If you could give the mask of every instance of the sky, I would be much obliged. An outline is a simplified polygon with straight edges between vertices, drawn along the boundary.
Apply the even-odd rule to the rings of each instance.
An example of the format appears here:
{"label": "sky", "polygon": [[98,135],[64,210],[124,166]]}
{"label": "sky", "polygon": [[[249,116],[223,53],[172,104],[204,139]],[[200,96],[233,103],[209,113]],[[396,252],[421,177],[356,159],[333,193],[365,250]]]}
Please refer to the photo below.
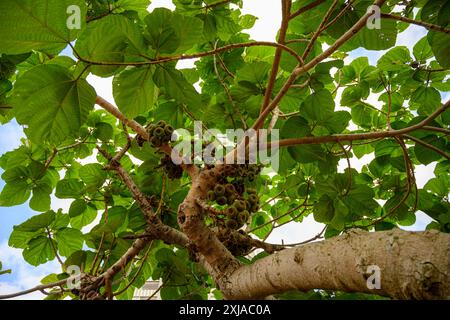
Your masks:
{"label": "sky", "polygon": [[[30,288],[38,284],[43,277],[52,272],[59,272],[59,265],[55,261],[36,267],[28,265],[22,258],[21,250],[9,248],[7,242],[13,226],[21,223],[30,217],[36,214],[25,204],[20,206],[9,208],[0,208],[0,260],[3,264],[3,269],[13,269],[13,274],[0,276],[0,295]],[[254,27],[247,31],[255,41],[274,41],[280,24],[281,16],[280,0],[244,0],[243,14],[251,14],[258,17]],[[312,237],[322,230],[323,226],[313,220],[312,214],[300,224],[288,224],[278,229],[266,241],[274,243],[295,243]],[[4,125],[0,125],[0,155],[19,146],[20,140],[24,135],[22,129],[16,122],[14,121]],[[424,28],[412,26],[398,36],[397,45],[404,45],[412,49],[413,45],[427,33]],[[94,87],[98,94],[107,100],[113,102],[111,78],[106,79],[89,75],[88,80]],[[423,186],[430,178],[434,177],[433,172],[435,164],[425,166],[421,165],[416,167],[416,176],[419,188]],[[378,59],[385,52],[370,51],[363,49],[357,49],[346,58],[346,62],[361,56],[367,56],[371,64],[375,64]],[[422,213],[418,213],[416,224],[404,229],[413,230],[423,230],[427,224],[431,221],[429,217]],[[359,171],[363,165],[368,163],[373,159],[369,154],[360,159],[351,158],[352,167]],[[149,12],[157,7],[175,8],[170,0],[154,0],[149,8]],[[71,201],[52,198],[52,209],[62,208],[66,211]],[[38,292],[21,297],[21,299],[42,299],[42,294]],[[186,61],[179,62],[178,68],[188,68],[193,66],[193,61]],[[376,106],[380,105],[376,96],[371,96],[368,101]],[[345,160],[340,165],[340,170],[346,167]],[[0,189],[3,189],[4,182],[0,180]],[[340,91],[336,100],[339,101]]]}

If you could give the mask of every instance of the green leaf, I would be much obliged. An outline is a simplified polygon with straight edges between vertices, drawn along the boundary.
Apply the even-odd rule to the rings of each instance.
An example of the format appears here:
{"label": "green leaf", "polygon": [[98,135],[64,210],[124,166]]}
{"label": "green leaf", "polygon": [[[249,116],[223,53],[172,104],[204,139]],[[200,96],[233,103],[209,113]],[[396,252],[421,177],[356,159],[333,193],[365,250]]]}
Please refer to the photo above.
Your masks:
{"label": "green leaf", "polygon": [[57,183],[55,195],[59,198],[61,199],[74,198],[78,198],[84,191],[84,183],[76,179],[64,179],[62,180],[61,180]]}
{"label": "green leaf", "polygon": [[56,212],[55,218],[51,225],[50,224],[50,229],[54,231],[57,230],[64,228],[68,226],[70,220],[70,216],[67,214],[63,213],[61,209],[59,209],[58,212]]}
{"label": "green leaf", "polygon": [[69,214],[70,218],[72,218],[81,215],[87,209],[87,205],[85,200],[81,199],[77,199],[71,203],[69,210]]}
{"label": "green leaf", "polygon": [[375,155],[376,157],[389,156],[393,155],[396,151],[401,151],[400,147],[398,143],[392,140],[383,140],[375,144]]}
{"label": "green leaf", "polygon": [[325,156],[324,157],[325,151],[321,145],[313,144],[308,145],[300,145],[293,147],[289,147],[288,150],[293,159],[300,163],[309,163],[317,161],[326,161]]}
{"label": "green leaf", "polygon": [[369,66],[369,62],[367,57],[363,56],[364,57],[359,57],[353,60],[350,64],[350,65],[355,72],[358,78],[360,78],[361,75],[365,69]]}
{"label": "green leaf", "polygon": [[[137,24],[121,15],[109,15],[101,19],[90,22],[88,26],[78,38],[76,44],[75,49],[82,58],[86,60],[98,62],[123,62],[128,58],[127,54],[130,53],[130,58],[136,59],[135,55],[141,53],[145,53],[145,49],[143,37]],[[108,77],[115,73],[120,67],[116,65],[95,65],[90,67],[89,71],[101,77]]]}
{"label": "green leaf", "polygon": [[106,172],[103,168],[103,166],[97,163],[91,163],[93,164],[88,164],[81,167],[79,171],[79,175],[88,188],[90,187],[96,189],[102,186],[105,181],[107,177],[107,173]]}
{"label": "green leaf", "polygon": [[13,102],[15,115],[19,123],[24,124],[28,126],[27,135],[32,141],[39,143],[46,141],[57,143],[64,141],[69,137],[76,137],[81,126],[86,121],[89,111],[92,110],[95,102],[96,94],[93,88],[83,79],[74,79],[68,70],[58,65],[41,65],[32,69],[19,78],[15,84]]}
{"label": "green leaf", "polygon": [[149,40],[151,46],[156,50],[162,53],[171,53],[175,51],[178,47],[180,43],[180,40],[176,33],[175,29],[172,25],[173,14],[169,9],[163,8],[155,8],[145,19],[147,26],[148,35],[147,39]]}
{"label": "green leaf", "polygon": [[240,17],[239,22],[240,26],[244,29],[249,29],[253,27],[255,23],[258,18],[255,16],[249,14],[245,14]]}
{"label": "green leaf", "polygon": [[264,88],[267,78],[269,72],[271,68],[270,64],[266,62],[260,61],[256,61],[254,62],[245,64],[245,66],[237,71],[236,76],[236,80],[238,83],[242,81],[246,81],[255,84],[260,88]]}
{"label": "green leaf", "polygon": [[374,199],[375,195],[374,194],[373,189],[368,186],[364,185],[354,185],[346,197],[343,199],[352,214],[358,216],[373,216],[375,212],[379,205]]}
{"label": "green leaf", "polygon": [[176,287],[166,286],[168,287],[163,287],[160,291],[160,295],[162,300],[175,300],[179,298],[180,296],[180,294],[178,288]]}
{"label": "green leaf", "polygon": [[27,201],[30,195],[30,189],[28,183],[25,181],[20,181],[15,183],[8,183],[4,186],[2,191],[0,195],[0,206],[9,207],[22,204]]}
{"label": "green leaf", "polygon": [[419,107],[419,114],[429,115],[437,109],[441,104],[441,96],[439,92],[434,88],[430,87],[420,86],[413,92],[411,96],[410,103]]}
{"label": "green leaf", "polygon": [[53,240],[45,236],[40,236],[34,239],[33,239],[28,243],[28,247],[23,251],[23,256],[25,260],[30,264],[34,266],[39,266],[37,265],[43,264],[54,259],[55,255],[54,248],[56,248],[56,242]]}
{"label": "green leaf", "polygon": [[[442,157],[441,155],[418,143],[416,143],[414,149],[414,153],[418,161],[423,164],[427,165],[433,162],[441,159]],[[432,145],[441,150],[445,150],[445,142],[441,139],[436,139],[437,136],[431,135],[420,139],[424,142]]]}
{"label": "green leaf", "polygon": [[54,221],[55,217],[55,212],[51,211],[46,212],[32,217],[18,226],[15,226],[15,230],[21,231],[24,232],[34,232],[39,230],[40,229],[48,227]]}
{"label": "green leaf", "polygon": [[[22,181],[26,181],[29,177],[30,173],[27,167],[19,165],[6,170],[2,175],[1,178],[7,183],[14,183]],[[13,157],[17,156],[13,153]]]}
{"label": "green leaf", "polygon": [[0,96],[5,94],[10,91],[13,87],[11,82],[10,81],[5,79],[1,79],[1,74],[3,71],[0,64]]}
{"label": "green leaf", "polygon": [[51,192],[52,194],[53,188],[46,183],[44,182],[38,182],[34,188],[32,189],[33,191],[33,195],[31,199],[29,204],[31,209],[40,212],[46,211],[50,209],[51,200],[50,196]]}
{"label": "green leaf", "polygon": [[349,123],[349,122],[352,118],[350,113],[346,111],[335,111],[331,117],[324,121],[323,125],[331,132],[329,133],[340,133],[346,129]]}
{"label": "green leaf", "polygon": [[229,11],[221,11],[223,12],[217,11],[219,12],[215,12],[213,16],[216,28],[217,34],[217,35],[221,40],[226,41],[227,41],[233,36],[240,31],[240,27],[229,15]]}
{"label": "green leaf", "polygon": [[199,108],[201,105],[201,99],[199,94],[189,82],[185,78],[181,71],[171,68],[169,64],[165,64],[160,66],[157,66],[154,74],[153,79],[156,85],[171,98],[175,99],[179,103],[187,104],[193,108]]}
{"label": "green leaf", "polygon": [[94,221],[97,216],[97,210],[89,205],[87,205],[85,210],[81,213],[70,219],[70,224],[73,228],[80,229],[87,225],[88,225]]}
{"label": "green leaf", "polygon": [[408,48],[403,46],[399,46],[390,50],[379,59],[377,63],[378,68],[384,71],[401,71],[411,60],[410,54]]}
{"label": "green leaf", "polygon": [[88,259],[88,254],[89,252],[89,256],[94,253],[89,251],[85,251],[79,250],[74,252],[68,257],[64,263],[64,267],[66,268],[69,266],[79,266],[81,269],[82,267],[86,268],[86,262]]}
{"label": "green leaf", "polygon": [[357,125],[364,128],[371,128],[373,124],[373,119],[375,119],[377,115],[377,112],[369,107],[363,104],[359,104],[351,108],[352,123],[353,122]]}
{"label": "green leaf", "polygon": [[345,88],[342,94],[341,101],[341,105],[344,106],[351,106],[361,101],[361,100],[365,100],[369,95],[370,93],[370,89],[367,84],[366,82],[363,82],[359,85],[349,86]]}
{"label": "green leaf", "polygon": [[314,209],[313,213],[315,221],[325,223],[327,223],[331,221],[334,215],[334,211],[333,202],[331,198],[326,195],[322,195],[318,202],[314,204]]}
{"label": "green leaf", "polygon": [[95,125],[95,129],[93,133],[93,136],[100,140],[104,142],[108,142],[110,140],[114,137],[114,128],[108,123],[104,122],[100,122]]}
{"label": "green leaf", "polygon": [[72,6],[77,6],[80,10],[79,23],[80,21],[80,30],[85,25],[86,6],[84,1],[78,0],[42,0],[38,1],[30,0],[2,0],[0,3],[0,52],[8,54],[19,54],[37,50],[53,53],[58,52],[65,48],[69,42],[73,41],[79,31],[77,28],[68,28],[68,23],[72,22],[72,14],[68,14],[68,8]]}
{"label": "green leaf", "polygon": [[298,138],[307,136],[311,134],[311,129],[309,125],[308,124],[307,120],[299,116],[293,116],[295,117],[290,117],[285,123],[281,129],[280,134],[280,138],[283,139],[294,138]]}
{"label": "green leaf", "polygon": [[120,12],[129,10],[133,10],[139,12],[143,11],[144,12],[148,12],[146,11],[151,2],[151,0],[118,0],[118,1],[114,3],[115,10],[113,11],[118,12]]}
{"label": "green leaf", "polygon": [[128,210],[125,208],[121,206],[117,206],[109,209],[108,212],[107,221],[102,224],[99,228],[95,228],[95,232],[100,232],[100,233],[104,232],[111,233],[119,232],[121,228],[120,227],[127,223],[127,218]]}
{"label": "green leaf", "polygon": [[190,49],[201,40],[203,33],[203,21],[195,17],[174,13],[168,9],[164,8],[156,8],[144,19],[147,25],[148,39],[152,47],[159,52],[164,53],[184,52]]}
{"label": "green leaf", "polygon": [[383,50],[388,49],[395,46],[398,32],[396,26],[396,21],[393,20],[383,19],[381,23],[381,28],[377,29],[362,28],[357,34],[354,38],[349,41],[350,44],[355,43],[364,48],[368,50]]}
{"label": "green leaf", "polygon": [[428,41],[435,56],[437,60],[442,67],[447,69],[450,68],[450,35],[445,33],[437,32],[432,32],[430,31],[427,36]]}
{"label": "green leaf", "polygon": [[30,232],[20,230],[20,229],[15,226],[14,226],[11,234],[8,241],[8,246],[15,248],[19,248],[24,249],[26,248],[29,241],[39,235],[43,234],[43,230],[34,231]]}
{"label": "green leaf", "polygon": [[124,114],[130,118],[134,118],[137,116],[149,111],[153,106],[155,98],[155,86],[152,78],[153,76],[152,67],[143,67],[141,68],[133,68],[124,71],[114,78],[113,85],[113,90],[114,98],[119,108]]}
{"label": "green leaf", "polygon": [[270,219],[269,218],[267,214],[263,212],[258,212],[252,216],[251,225],[250,224],[251,229],[264,225],[263,227],[261,227],[253,232],[251,232],[261,239],[264,239],[267,234],[269,234],[272,229],[272,224],[268,223],[270,224],[265,225]]}
{"label": "green leaf", "polygon": [[160,120],[164,120],[175,128],[183,128],[185,121],[183,109],[179,104],[172,101],[170,101],[158,105],[154,113],[155,115],[155,119],[159,121]]}
{"label": "green leaf", "polygon": [[425,184],[424,189],[432,192],[439,196],[444,197],[448,195],[450,187],[450,184],[448,179],[448,175],[441,175],[441,176],[431,179]]}
{"label": "green leaf", "polygon": [[83,235],[81,231],[76,229],[70,228],[64,228],[57,231],[55,235],[59,252],[63,256],[68,257],[76,251],[81,250],[83,245],[84,241]]}
{"label": "green leaf", "polygon": [[323,122],[333,115],[335,104],[334,100],[331,94],[328,90],[320,90],[308,96],[302,104],[301,109],[302,114],[309,120],[314,121]]}
{"label": "green leaf", "polygon": [[425,61],[433,56],[433,53],[429,44],[428,43],[427,36],[425,36],[414,45],[413,50],[413,54],[417,61]]}

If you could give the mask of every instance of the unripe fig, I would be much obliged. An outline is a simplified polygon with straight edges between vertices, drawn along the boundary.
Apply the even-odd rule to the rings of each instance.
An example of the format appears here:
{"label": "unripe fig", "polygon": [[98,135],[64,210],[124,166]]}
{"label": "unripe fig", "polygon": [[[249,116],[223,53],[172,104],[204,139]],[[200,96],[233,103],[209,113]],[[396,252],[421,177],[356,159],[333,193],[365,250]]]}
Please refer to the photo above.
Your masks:
{"label": "unripe fig", "polygon": [[237,210],[238,211],[240,212],[246,209],[246,203],[242,200],[236,200],[233,205]]}
{"label": "unripe fig", "polygon": [[254,204],[258,203],[259,201],[259,199],[257,195],[255,194],[250,194],[248,197],[249,202],[253,205]]}
{"label": "unripe fig", "polygon": [[235,218],[236,217],[238,212],[236,208],[234,207],[228,207],[226,211],[228,217],[233,218]]}
{"label": "unripe fig", "polygon": [[154,132],[154,136],[159,137],[163,137],[165,134],[164,129],[160,127],[156,127],[158,128],[155,128],[153,134]]}
{"label": "unripe fig", "polygon": [[168,124],[163,120],[159,120],[161,121],[158,121],[156,125],[159,127],[163,128]]}
{"label": "unripe fig", "polygon": [[164,131],[166,135],[171,136],[174,131],[174,129],[171,125],[167,125],[164,127]]}
{"label": "unripe fig", "polygon": [[153,124],[150,124],[147,129],[147,133],[148,132],[150,136],[152,136],[154,132],[154,129],[157,127]]}
{"label": "unripe fig", "polygon": [[225,194],[225,189],[223,185],[219,184],[214,187],[214,191],[216,195],[217,196],[221,196]]}
{"label": "unripe fig", "polygon": [[225,205],[227,202],[227,198],[223,196],[219,196],[221,197],[217,198],[216,203],[217,201],[217,204],[221,205]]}
{"label": "unripe fig", "polygon": [[152,137],[150,140],[151,145],[154,147],[160,147],[161,145],[161,140],[157,137]]}

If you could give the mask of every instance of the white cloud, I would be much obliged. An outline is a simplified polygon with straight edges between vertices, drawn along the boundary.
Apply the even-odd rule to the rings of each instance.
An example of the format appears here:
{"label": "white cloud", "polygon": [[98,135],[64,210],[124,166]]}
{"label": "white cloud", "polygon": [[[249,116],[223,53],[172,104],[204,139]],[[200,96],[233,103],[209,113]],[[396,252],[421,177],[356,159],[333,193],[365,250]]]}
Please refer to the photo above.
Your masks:
{"label": "white cloud", "polygon": [[67,213],[70,207],[71,201],[66,199],[61,199],[57,198],[53,193],[51,196],[51,208],[53,211],[57,211],[60,209],[64,210],[62,211]]}
{"label": "white cloud", "polygon": [[307,240],[312,238],[322,231],[324,224],[319,223],[315,221],[312,214],[308,215],[310,216],[305,217],[301,223],[288,223],[274,230],[268,238],[267,241],[268,243],[281,244],[289,244],[296,243]]}
{"label": "white cloud", "polygon": [[112,90],[112,77],[108,78],[103,78],[90,74],[87,78],[87,80],[95,89],[98,95],[110,102],[114,104],[114,100]]}
{"label": "white cloud", "polygon": [[418,188],[423,188],[424,185],[431,179],[435,177],[434,172],[435,166],[436,168],[436,163],[434,162],[428,165],[416,165],[415,169],[415,173],[416,181]]}
{"label": "white cloud", "polygon": [[1,132],[0,155],[16,148],[21,144],[19,140],[25,136],[22,129],[23,128],[18,125],[16,121],[12,121],[8,123],[0,126]]}
{"label": "white cloud", "polygon": [[171,0],[153,0],[151,4],[147,9],[150,12],[157,8],[161,7],[168,8],[171,10],[173,10],[175,9],[175,5],[173,4]]}
{"label": "white cloud", "polygon": [[249,34],[253,40],[260,41],[275,41],[277,33],[281,23],[281,2],[277,0],[267,1],[267,0],[262,4],[263,1],[259,0],[248,0],[243,2],[242,14],[250,14],[255,16],[258,18],[253,28],[245,31],[245,32]]}
{"label": "white cloud", "polygon": [[414,25],[410,25],[406,30],[398,35],[396,43],[396,46],[402,46],[400,45],[407,46],[411,51],[413,47],[422,37],[423,37],[427,34],[427,30],[425,28],[418,26]]}

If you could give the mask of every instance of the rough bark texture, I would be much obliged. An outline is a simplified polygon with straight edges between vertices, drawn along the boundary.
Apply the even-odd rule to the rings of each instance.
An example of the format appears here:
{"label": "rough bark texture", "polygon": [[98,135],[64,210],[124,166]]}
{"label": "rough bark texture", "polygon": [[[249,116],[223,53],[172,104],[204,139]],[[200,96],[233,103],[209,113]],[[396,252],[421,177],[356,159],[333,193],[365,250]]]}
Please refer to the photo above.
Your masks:
{"label": "rough bark texture", "polygon": [[222,277],[225,276],[239,267],[239,263],[236,259],[218,239],[208,227],[204,224],[204,218],[203,209],[198,205],[197,200],[205,200],[207,191],[212,189],[217,180],[217,177],[220,173],[220,165],[214,169],[202,171],[196,179],[194,179],[191,189],[183,202],[180,206],[178,212],[178,221],[183,231],[195,247],[194,249],[202,255],[211,268],[213,278],[217,281]]}
{"label": "rough bark texture", "polygon": [[[221,289],[226,297],[234,299],[249,299],[258,298],[295,289],[305,291],[317,288],[353,292],[363,292],[387,296],[398,299],[450,299],[450,235],[435,231],[417,232],[409,232],[398,230],[379,232],[352,231],[347,234],[327,240],[277,252],[250,265],[239,268],[221,284]],[[373,264],[380,268],[381,288],[370,290],[367,285],[367,278],[371,275],[367,268]]]}

